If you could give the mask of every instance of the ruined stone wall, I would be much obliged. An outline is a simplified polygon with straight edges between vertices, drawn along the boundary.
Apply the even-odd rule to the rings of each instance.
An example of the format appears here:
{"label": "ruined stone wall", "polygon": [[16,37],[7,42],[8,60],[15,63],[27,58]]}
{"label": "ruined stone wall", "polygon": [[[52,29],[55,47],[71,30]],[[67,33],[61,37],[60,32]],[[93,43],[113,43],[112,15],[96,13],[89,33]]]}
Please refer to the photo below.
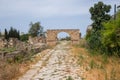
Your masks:
{"label": "ruined stone wall", "polygon": [[21,50],[25,48],[26,44],[26,43],[21,41],[16,38],[10,38],[9,41],[5,40],[4,38],[0,38],[0,50],[2,48],[6,48],[13,47],[17,49],[17,50]]}
{"label": "ruined stone wall", "polygon": [[[7,58],[5,59],[10,58],[14,58],[15,56],[24,55],[31,53],[32,50],[32,53],[37,53],[46,48],[47,47],[46,44],[41,43],[44,41],[41,41],[41,38],[32,38],[33,44],[31,44],[28,42],[23,42],[15,38],[10,38],[9,41],[5,40],[4,38],[0,38],[0,59],[2,59]],[[3,49],[10,49],[10,48],[14,50],[15,51],[10,52],[12,51],[5,51],[7,50],[4,51]]]}
{"label": "ruined stone wall", "polygon": [[46,38],[42,37],[36,37],[32,38],[30,35],[29,38],[28,42],[31,44],[42,43],[46,43]]}
{"label": "ruined stone wall", "polygon": [[8,41],[1,37],[0,40],[0,48],[6,47],[8,43]]}

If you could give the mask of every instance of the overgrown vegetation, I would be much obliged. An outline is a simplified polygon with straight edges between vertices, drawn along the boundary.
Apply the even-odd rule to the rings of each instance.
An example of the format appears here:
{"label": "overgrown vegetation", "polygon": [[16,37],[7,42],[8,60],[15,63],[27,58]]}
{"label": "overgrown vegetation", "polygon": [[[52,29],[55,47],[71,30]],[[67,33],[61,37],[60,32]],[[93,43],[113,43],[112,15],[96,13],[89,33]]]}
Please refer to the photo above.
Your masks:
{"label": "overgrown vegetation", "polygon": [[0,60],[0,80],[13,80],[11,79],[18,75],[19,71],[19,65],[17,64],[12,64],[5,62],[7,61]]}
{"label": "overgrown vegetation", "polygon": [[[0,58],[0,80],[11,80],[16,77],[22,73],[24,73],[20,71],[24,71],[22,70],[24,69],[20,70],[22,65],[22,67],[26,67],[26,66],[29,61],[29,65],[31,62],[31,60],[32,62],[35,55],[36,54],[39,52],[40,52],[45,49],[47,48],[45,46],[40,48],[31,48],[29,51],[26,47],[23,51],[23,48],[21,51],[21,49],[19,50],[16,46],[12,47],[4,46],[5,47],[1,47],[0,50],[1,51],[0,56],[1,60]],[[37,22],[33,24],[32,22],[30,25],[30,29],[28,33],[20,35],[20,34],[19,30],[16,29],[12,27],[11,26],[10,30],[5,29],[4,33],[3,35],[0,31],[0,37],[5,37],[1,39],[4,41],[6,41],[7,44],[7,40],[9,43],[10,38],[17,38],[19,40],[27,42],[27,41],[29,37],[30,36],[35,37],[40,36],[45,37],[43,30],[43,27],[39,24],[41,23]]]}
{"label": "overgrown vegetation", "polygon": [[108,13],[110,10],[111,6],[109,5],[107,5],[102,2],[98,2],[96,5],[95,3],[93,8],[92,6],[89,11],[90,11],[91,15],[91,18],[93,22],[92,25],[92,29],[88,35],[87,33],[86,39],[88,43],[90,49],[96,50],[97,51],[103,48],[102,47],[101,43],[102,45],[101,40],[101,33],[100,33],[102,29],[103,31],[103,27],[102,22],[104,22],[110,20],[110,15]]}
{"label": "overgrown vegetation", "polygon": [[[27,52],[23,53],[18,53],[20,54],[16,55],[13,57],[10,56],[9,58],[0,59],[0,80],[12,80],[12,79],[17,77],[18,76],[22,73],[20,69],[21,69],[21,65],[23,67],[27,67],[25,68],[26,70],[28,66],[26,66],[33,62],[35,60],[34,57],[34,55],[37,53],[33,50],[30,50],[32,51],[25,53]],[[14,51],[15,49],[16,48],[12,48],[6,49],[8,48],[4,49],[6,48],[2,49],[2,51],[5,51],[10,53]],[[43,49],[40,49],[41,52]],[[28,62],[29,64],[27,64]]]}
{"label": "overgrown vegetation", "polygon": [[32,53],[28,53],[30,54],[24,55],[20,54],[14,57],[14,58],[0,59],[0,80],[12,80],[24,72],[20,72],[22,71],[20,69],[22,65],[23,68],[26,67],[25,69],[27,69],[27,64],[28,66],[27,62],[31,62],[33,60],[31,60],[34,54]]}
{"label": "overgrown vegetation", "polygon": [[[87,80],[98,80],[96,79],[103,80],[119,80],[120,78],[120,74],[119,76],[120,70],[119,58],[114,56],[110,57],[108,55],[104,54],[102,55],[97,52],[98,51],[94,52],[96,51],[89,52],[89,51],[86,47],[82,47],[83,43],[82,45],[81,43],[78,45],[74,45],[73,52],[74,52],[74,56],[77,60],[78,65],[80,65],[81,70],[79,72],[81,75],[81,71],[84,70],[85,70],[81,76],[82,79]],[[84,40],[85,42],[84,38],[83,40],[80,40],[80,42]],[[84,43],[85,46],[87,44],[85,43]]]}
{"label": "overgrown vegetation", "polygon": [[11,47],[7,48],[1,48],[0,51],[1,51],[9,53],[15,51],[17,49],[14,47]]}
{"label": "overgrown vegetation", "polygon": [[69,77],[65,80],[73,80],[73,79],[71,76],[67,76]]}
{"label": "overgrown vegetation", "polygon": [[92,25],[92,29],[88,31],[90,32],[87,33],[86,39],[90,50],[99,53],[106,55],[115,55],[120,56],[120,11],[116,12],[118,13],[114,15],[116,15],[116,19],[115,20],[111,17],[110,16],[108,13],[109,13],[111,6],[109,5],[107,5],[102,2],[98,2],[98,3],[94,5],[95,6],[90,8],[91,18],[93,22]]}
{"label": "overgrown vegetation", "polygon": [[114,19],[116,20],[112,19],[109,21],[105,23],[103,23],[104,27],[104,31],[103,29],[101,32],[102,35],[101,40],[103,47],[105,47],[105,50],[108,56],[109,55],[115,55],[120,56],[120,11],[118,11],[116,15],[116,19]]}

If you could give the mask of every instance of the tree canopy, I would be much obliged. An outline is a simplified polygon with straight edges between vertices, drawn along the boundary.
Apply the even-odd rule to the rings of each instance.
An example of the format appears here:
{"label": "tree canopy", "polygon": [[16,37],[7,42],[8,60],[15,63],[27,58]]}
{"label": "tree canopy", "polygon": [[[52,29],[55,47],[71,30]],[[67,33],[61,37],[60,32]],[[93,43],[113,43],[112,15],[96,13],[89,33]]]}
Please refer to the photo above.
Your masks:
{"label": "tree canopy", "polygon": [[97,2],[99,3],[94,4],[94,6],[89,9],[91,15],[91,19],[93,22],[91,26],[92,26],[92,28],[90,32],[88,33],[87,34],[86,38],[89,46],[91,50],[92,49],[95,50],[100,50],[102,48],[101,37],[101,30],[103,30],[103,24],[101,23],[109,21],[111,17],[110,16],[108,13],[110,12],[111,6],[109,5],[107,5],[102,2]]}
{"label": "tree canopy", "polygon": [[41,22],[32,23],[31,21],[30,25],[29,34],[33,37],[40,35],[40,33],[44,32],[43,31],[43,28],[40,23]]}
{"label": "tree canopy", "polygon": [[95,3],[93,8],[92,6],[89,10],[91,14],[91,20],[93,21],[92,25],[94,30],[96,31],[102,29],[103,25],[102,27],[102,22],[106,22],[106,21],[110,20],[111,17],[108,13],[110,12],[111,6],[109,5],[107,5],[102,2],[98,2],[96,5]]}

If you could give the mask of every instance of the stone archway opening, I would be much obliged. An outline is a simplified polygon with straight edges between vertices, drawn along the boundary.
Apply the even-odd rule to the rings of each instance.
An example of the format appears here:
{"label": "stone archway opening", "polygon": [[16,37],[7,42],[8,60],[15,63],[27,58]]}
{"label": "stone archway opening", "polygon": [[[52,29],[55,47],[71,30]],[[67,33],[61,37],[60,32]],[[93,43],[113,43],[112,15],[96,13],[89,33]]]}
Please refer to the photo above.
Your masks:
{"label": "stone archway opening", "polygon": [[67,41],[70,41],[71,40],[71,36],[66,32],[59,32],[57,35],[57,40],[60,41],[65,41],[63,40]]}
{"label": "stone archway opening", "polygon": [[46,41],[48,45],[55,45],[57,42],[58,41],[57,36],[60,32],[65,32],[69,34],[70,35],[72,44],[78,44],[79,42],[80,37],[80,33],[79,29],[50,29],[52,30],[47,30],[46,34],[47,32],[47,37]]}

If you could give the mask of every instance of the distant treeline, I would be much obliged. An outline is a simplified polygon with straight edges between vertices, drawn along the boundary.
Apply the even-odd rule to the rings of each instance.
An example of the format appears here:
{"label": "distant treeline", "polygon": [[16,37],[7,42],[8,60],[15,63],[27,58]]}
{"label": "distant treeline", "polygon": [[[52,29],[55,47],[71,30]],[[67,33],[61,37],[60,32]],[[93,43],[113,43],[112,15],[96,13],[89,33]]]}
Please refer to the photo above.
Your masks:
{"label": "distant treeline", "polygon": [[9,31],[6,29],[5,28],[4,38],[7,40],[9,40],[9,38],[16,38],[20,40],[20,34],[19,30],[15,29],[16,28],[11,27]]}
{"label": "distant treeline", "polygon": [[20,31],[12,27],[11,26],[10,30],[5,29],[4,32],[4,33],[3,35],[0,31],[0,37],[3,37],[7,40],[9,40],[9,38],[17,38],[19,40],[23,41],[27,41],[30,35],[32,37],[40,36],[45,37],[45,32],[43,32],[43,28],[40,23],[41,22],[32,23],[31,21],[30,26],[30,30],[29,28],[28,33],[24,34],[20,34]]}

